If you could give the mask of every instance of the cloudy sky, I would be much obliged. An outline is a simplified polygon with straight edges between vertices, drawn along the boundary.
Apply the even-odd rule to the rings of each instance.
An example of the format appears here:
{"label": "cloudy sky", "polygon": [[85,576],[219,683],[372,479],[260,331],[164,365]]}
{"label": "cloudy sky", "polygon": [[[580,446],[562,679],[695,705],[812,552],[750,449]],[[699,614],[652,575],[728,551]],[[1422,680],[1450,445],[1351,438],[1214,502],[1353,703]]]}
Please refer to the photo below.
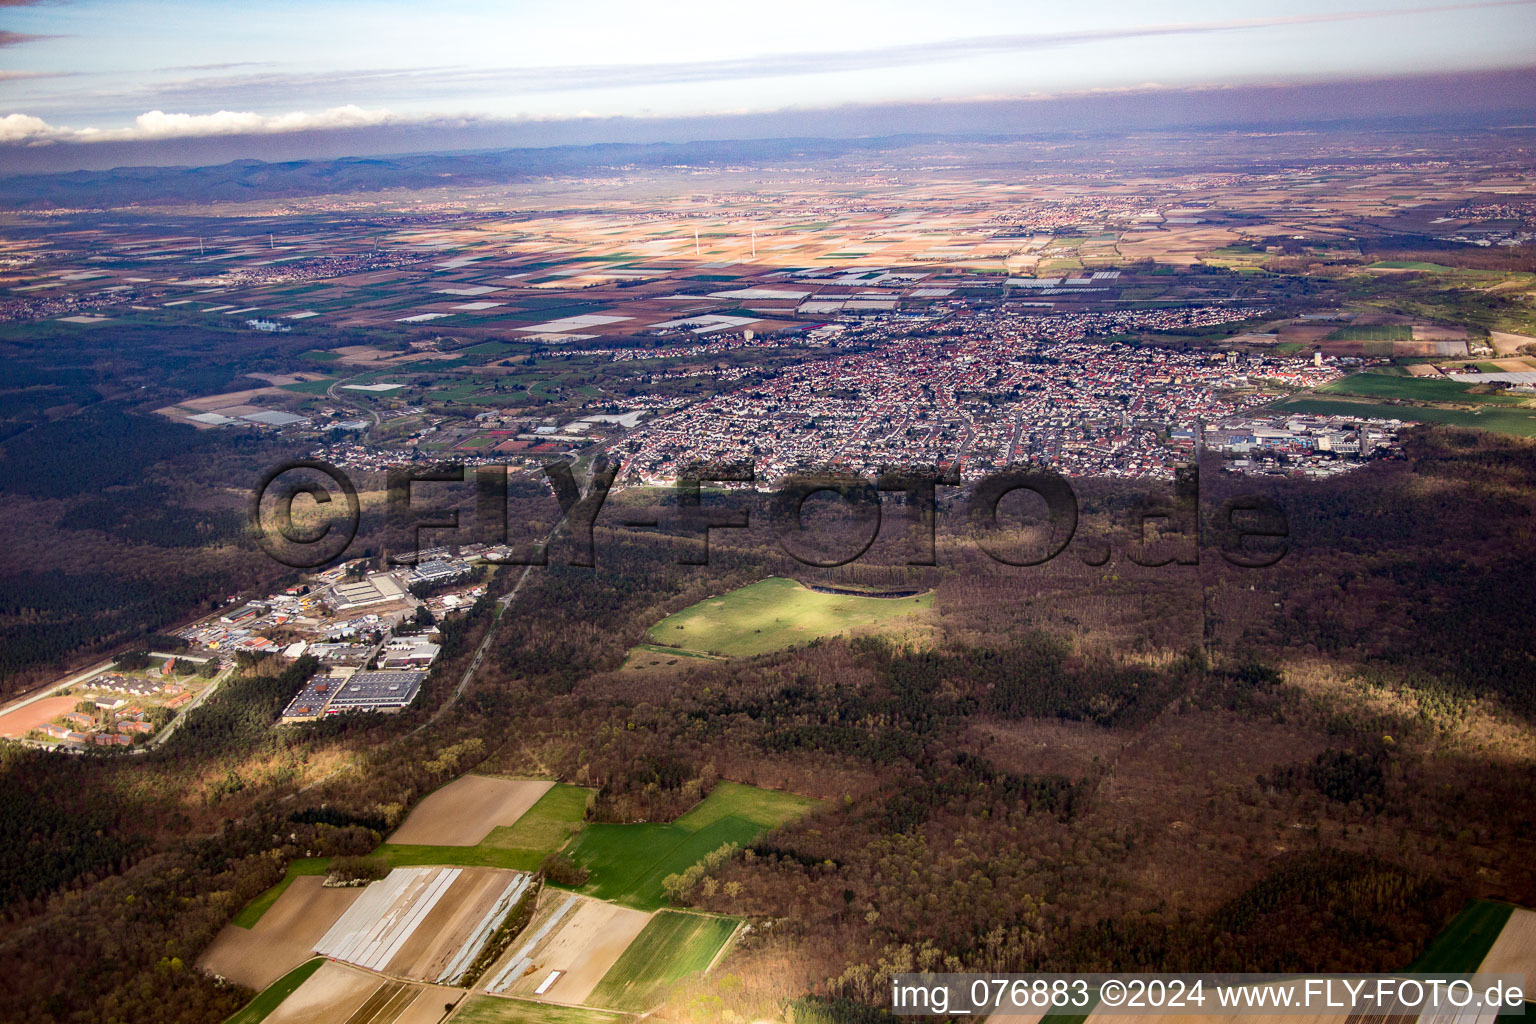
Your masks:
{"label": "cloudy sky", "polygon": [[777,2],[772,4],[591,2],[412,3],[311,0],[232,5],[165,0],[0,0],[0,162],[20,148],[52,150],[61,166],[78,165],[80,148],[216,137],[227,141],[227,154],[261,155],[270,137],[369,132],[374,152],[394,133],[474,129],[604,123],[652,124],[658,137],[687,132],[686,124],[849,108],[970,103],[1041,103],[1092,96],[1206,93],[1381,78],[1522,69],[1535,65],[1536,0],[1446,3],[1363,0],[1180,0],[1158,4],[1109,0],[1089,4],[1025,2]]}

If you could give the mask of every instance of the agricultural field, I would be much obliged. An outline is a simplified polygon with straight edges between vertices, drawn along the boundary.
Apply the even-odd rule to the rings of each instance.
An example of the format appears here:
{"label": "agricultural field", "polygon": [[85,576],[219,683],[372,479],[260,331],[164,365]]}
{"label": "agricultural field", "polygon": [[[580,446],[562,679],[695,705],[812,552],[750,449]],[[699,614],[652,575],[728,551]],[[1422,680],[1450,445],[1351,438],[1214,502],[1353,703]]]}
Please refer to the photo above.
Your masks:
{"label": "agricultural field", "polygon": [[234,1017],[226,1024],[253,1024],[263,1020],[270,1024],[436,1024],[444,1018],[446,1010],[462,999],[463,991],[384,978],[341,963],[316,960],[317,968],[295,988],[281,993],[287,982],[263,993],[257,1002],[268,999],[270,993],[276,996],[264,1015],[246,1020]]}
{"label": "agricultural field", "polygon": [[1428,378],[1367,371],[1354,374],[1316,389],[1318,394],[1335,394],[1429,402],[1445,402],[1516,406],[1523,405],[1524,399],[1514,395],[1477,393],[1471,390],[1473,385],[1443,378]]}
{"label": "agricultural field", "polygon": [[570,1004],[584,1003],[601,980],[651,920],[648,913],[549,888],[541,896],[539,911],[502,961],[492,966],[481,980],[486,991],[496,994],[545,999]]}
{"label": "agricultural field", "polygon": [[590,1001],[597,1005],[638,1012],[653,1009],[663,996],[666,987],[686,976],[707,969],[740,926],[737,919],[668,910],[657,913],[592,992]]}
{"label": "agricultural field", "polygon": [[300,858],[290,863],[283,880],[254,899],[235,916],[233,924],[246,929],[252,928],[298,878],[308,876],[323,876],[328,870],[330,858]]}
{"label": "agricultural field", "polygon": [[1536,978],[1536,911],[1520,908],[1514,908],[1488,953],[1476,970],[1483,973],[1515,973],[1525,975],[1529,986],[1530,979]]}
{"label": "agricultural field", "polygon": [[486,868],[428,867],[395,869],[383,879],[369,884],[358,898],[314,945],[315,952],[374,971],[439,984],[456,984],[533,882],[529,874]]}
{"label": "agricultural field", "polygon": [[728,656],[750,656],[774,651],[822,637],[915,625],[934,600],[932,593],[902,598],[866,597],[816,592],[791,579],[773,577],[697,603],[664,619],[649,630],[652,641],[661,646]]}
{"label": "agricultural field", "polygon": [[1409,968],[1410,972],[1476,972],[1510,919],[1514,909],[1511,905],[1483,900],[1473,900],[1431,943]]}
{"label": "agricultural field", "polygon": [[1341,327],[1328,334],[1324,340],[1331,341],[1385,342],[1410,341],[1414,340],[1412,325],[1389,324],[1391,325],[1370,325]]}
{"label": "agricultural field", "polygon": [[594,794],[592,789],[560,783],[550,786],[532,807],[512,824],[493,828],[481,845],[508,850],[522,850],[541,854],[560,849],[571,836],[580,829]]}
{"label": "agricultural field", "polygon": [[719,783],[704,801],[672,823],[588,824],[567,852],[577,864],[592,873],[579,892],[645,910],[660,909],[665,903],[662,882],[668,875],[681,873],[725,844],[747,845],[769,830],[792,821],[816,805],[811,798],[732,783]]}
{"label": "agricultural field", "polygon": [[225,1024],[260,1024],[268,1018],[274,1009],[318,971],[327,962],[322,958],[313,958],[295,968],[262,991],[249,1003],[228,1020]]}
{"label": "agricultural field", "polygon": [[631,1015],[580,1007],[545,1004],[483,995],[474,995],[467,999],[451,1019],[453,1024],[630,1024],[637,1019]]}
{"label": "agricultural field", "polygon": [[[483,866],[529,871],[537,870],[545,855],[560,848],[582,826],[592,794],[590,789],[562,784],[536,783],[545,790],[526,812],[504,825],[495,825],[474,845],[403,844],[391,841],[380,846],[374,853],[393,866],[435,865]],[[498,820],[506,820],[507,815],[498,815]],[[429,835],[418,833],[424,839]]]}
{"label": "agricultural field", "polygon": [[1348,399],[1324,400],[1300,398],[1285,400],[1274,407],[1282,411],[1314,414],[1429,423],[1439,423],[1478,429],[1520,437],[1536,437],[1536,412],[1519,409],[1489,408],[1471,410],[1415,405],[1393,404]]}
{"label": "agricultural field", "polygon": [[387,841],[396,845],[477,846],[497,827],[513,825],[543,797],[553,784],[547,781],[501,779],[467,774],[430,794],[415,807]]}
{"label": "agricultural field", "polygon": [[319,876],[303,875],[295,878],[250,927],[243,927],[237,923],[226,925],[202,955],[198,965],[205,970],[256,990],[264,989],[286,973],[311,957],[323,935],[355,904],[364,890],[357,888],[325,888]]}

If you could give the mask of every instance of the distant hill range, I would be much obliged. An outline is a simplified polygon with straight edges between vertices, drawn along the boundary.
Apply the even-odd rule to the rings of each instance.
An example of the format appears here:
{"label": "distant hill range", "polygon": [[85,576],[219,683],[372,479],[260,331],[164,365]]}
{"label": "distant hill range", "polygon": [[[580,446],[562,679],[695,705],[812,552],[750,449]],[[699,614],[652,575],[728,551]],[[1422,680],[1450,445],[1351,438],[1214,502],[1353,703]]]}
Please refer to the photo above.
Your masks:
{"label": "distant hill range", "polygon": [[249,159],[202,167],[146,166],[0,177],[0,204],[12,209],[84,208],[167,203],[236,202],[397,189],[485,186],[550,177],[568,177],[633,169],[654,170],[670,166],[715,167],[749,164],[757,168],[780,160],[821,161],[851,154],[905,150],[938,142],[941,137],[908,135],[860,139],[811,138],[640,144],[608,144],[269,162]]}

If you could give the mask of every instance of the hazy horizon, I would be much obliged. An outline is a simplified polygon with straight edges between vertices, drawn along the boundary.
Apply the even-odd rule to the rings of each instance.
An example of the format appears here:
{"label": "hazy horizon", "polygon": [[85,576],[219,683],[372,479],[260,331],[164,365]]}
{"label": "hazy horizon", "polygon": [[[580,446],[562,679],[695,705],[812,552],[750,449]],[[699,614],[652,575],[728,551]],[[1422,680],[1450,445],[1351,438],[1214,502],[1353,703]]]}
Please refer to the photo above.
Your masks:
{"label": "hazy horizon", "polygon": [[348,1],[212,10],[192,3],[7,2],[1,5],[0,166],[12,171],[338,155],[572,144],[973,130],[967,121],[1000,132],[1285,123],[1312,118],[1517,114],[1536,110],[1536,72],[1527,47],[1536,30],[1536,3],[1526,0],[1400,5],[1364,0],[1344,9],[1315,0],[1287,5],[1180,0],[1155,11],[1124,3],[1042,11],[1008,5],[945,11],[921,5],[778,6],[770,18],[673,9],[660,16],[609,3],[558,12],[460,4],[427,17],[405,5],[360,5]]}

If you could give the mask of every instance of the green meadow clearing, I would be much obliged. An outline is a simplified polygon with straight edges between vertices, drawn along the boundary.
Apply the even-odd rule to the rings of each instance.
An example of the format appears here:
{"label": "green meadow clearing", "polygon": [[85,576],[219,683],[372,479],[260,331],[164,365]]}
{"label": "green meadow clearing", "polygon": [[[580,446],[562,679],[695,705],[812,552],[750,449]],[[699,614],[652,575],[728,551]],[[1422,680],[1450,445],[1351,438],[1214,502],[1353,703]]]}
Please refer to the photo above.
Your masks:
{"label": "green meadow clearing", "polygon": [[722,781],[702,802],[672,823],[588,824],[567,851],[574,862],[592,873],[587,882],[577,890],[583,894],[646,910],[656,910],[666,905],[662,882],[668,875],[681,873],[725,844],[749,845],[765,832],[794,820],[818,803],[812,798]]}
{"label": "green meadow clearing", "polygon": [[731,937],[740,923],[736,919],[663,909],[656,914],[603,977],[591,994],[590,1001],[599,1005],[638,1012],[654,1008],[666,987],[687,975],[704,971]]}
{"label": "green meadow clearing", "polygon": [[664,619],[649,630],[652,641],[661,646],[732,656],[749,656],[771,652],[818,638],[875,627],[900,625],[932,607],[933,593],[905,598],[877,598],[815,592],[790,579],[773,577],[697,603]]}

